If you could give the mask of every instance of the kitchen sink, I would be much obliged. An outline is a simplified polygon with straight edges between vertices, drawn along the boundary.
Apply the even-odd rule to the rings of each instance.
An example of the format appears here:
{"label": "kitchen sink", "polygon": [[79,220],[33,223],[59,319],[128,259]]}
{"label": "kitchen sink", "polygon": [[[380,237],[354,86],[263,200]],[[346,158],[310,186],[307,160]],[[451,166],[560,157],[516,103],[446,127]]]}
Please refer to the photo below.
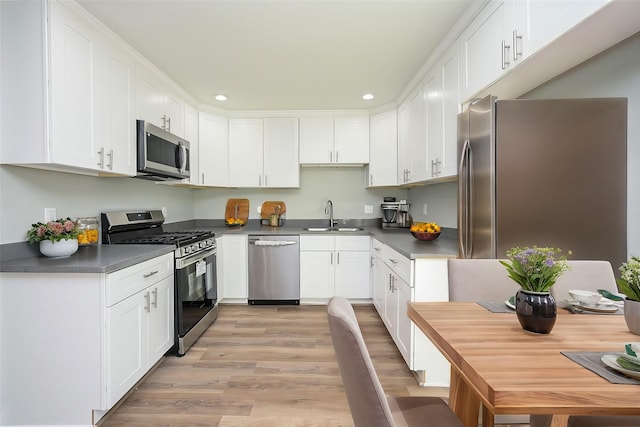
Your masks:
{"label": "kitchen sink", "polygon": [[308,227],[303,229],[305,230],[303,231],[314,232],[353,232],[362,231],[363,229],[364,228],[356,227],[336,227],[332,228],[326,227]]}

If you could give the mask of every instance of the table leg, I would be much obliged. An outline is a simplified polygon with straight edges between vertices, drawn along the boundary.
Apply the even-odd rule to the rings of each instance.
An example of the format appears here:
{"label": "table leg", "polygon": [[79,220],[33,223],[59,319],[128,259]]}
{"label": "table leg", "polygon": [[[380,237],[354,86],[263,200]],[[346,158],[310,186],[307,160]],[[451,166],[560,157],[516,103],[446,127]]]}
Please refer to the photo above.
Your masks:
{"label": "table leg", "polygon": [[569,415],[553,415],[551,420],[550,427],[567,427],[568,423]]}
{"label": "table leg", "polygon": [[485,405],[481,405],[482,411],[482,426],[485,427],[494,427],[494,414],[488,410]]}
{"label": "table leg", "polygon": [[[481,400],[452,366],[451,371],[449,401],[449,405],[459,418],[465,427],[477,427]],[[493,416],[491,416],[491,427],[493,424]]]}

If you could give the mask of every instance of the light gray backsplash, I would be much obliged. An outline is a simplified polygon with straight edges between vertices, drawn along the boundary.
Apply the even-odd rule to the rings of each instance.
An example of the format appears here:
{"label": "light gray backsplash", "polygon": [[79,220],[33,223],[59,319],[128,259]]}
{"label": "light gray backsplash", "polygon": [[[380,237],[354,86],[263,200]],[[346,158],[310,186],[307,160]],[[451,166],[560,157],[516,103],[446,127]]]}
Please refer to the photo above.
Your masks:
{"label": "light gray backsplash", "polygon": [[[408,198],[411,203],[410,212],[415,222],[435,222],[444,227],[453,228],[457,228],[457,181],[412,188],[409,192]],[[424,214],[424,204],[427,203],[427,215]]]}

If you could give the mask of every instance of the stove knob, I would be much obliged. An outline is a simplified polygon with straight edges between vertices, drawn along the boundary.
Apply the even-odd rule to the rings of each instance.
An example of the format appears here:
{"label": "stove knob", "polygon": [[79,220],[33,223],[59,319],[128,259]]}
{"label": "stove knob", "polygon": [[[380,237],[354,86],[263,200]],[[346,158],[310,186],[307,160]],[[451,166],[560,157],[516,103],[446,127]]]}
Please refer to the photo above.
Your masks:
{"label": "stove knob", "polygon": [[185,254],[187,254],[191,253],[191,246],[186,246],[184,249]]}

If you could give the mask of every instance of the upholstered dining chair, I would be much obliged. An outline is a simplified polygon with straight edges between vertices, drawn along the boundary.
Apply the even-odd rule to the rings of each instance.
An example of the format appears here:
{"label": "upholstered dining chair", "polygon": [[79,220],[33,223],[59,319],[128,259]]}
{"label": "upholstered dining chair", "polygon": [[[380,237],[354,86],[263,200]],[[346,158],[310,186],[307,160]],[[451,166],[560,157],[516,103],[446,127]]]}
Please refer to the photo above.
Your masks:
{"label": "upholstered dining chair", "polygon": [[436,427],[462,427],[462,424],[443,399],[435,397],[419,397],[415,396],[399,397],[385,396],[367,349],[352,306],[345,298],[335,297],[329,301],[328,308],[329,327],[342,379],[355,427],[429,426]]}
{"label": "upholstered dining chair", "polygon": [[568,291],[574,289],[596,291],[601,288],[614,293],[618,291],[613,270],[611,265],[608,261],[596,260],[570,260],[566,263],[571,267],[561,275],[551,289],[551,293],[557,301],[569,298]]}
{"label": "upholstered dining chair", "polygon": [[[449,300],[461,302],[497,302],[506,301],[518,291],[519,285],[508,277],[506,268],[496,259],[457,259],[449,258],[448,263],[448,278]],[[529,415],[504,415],[500,414],[493,417],[496,424],[527,424],[529,420]],[[482,416],[486,416],[484,410]]]}

